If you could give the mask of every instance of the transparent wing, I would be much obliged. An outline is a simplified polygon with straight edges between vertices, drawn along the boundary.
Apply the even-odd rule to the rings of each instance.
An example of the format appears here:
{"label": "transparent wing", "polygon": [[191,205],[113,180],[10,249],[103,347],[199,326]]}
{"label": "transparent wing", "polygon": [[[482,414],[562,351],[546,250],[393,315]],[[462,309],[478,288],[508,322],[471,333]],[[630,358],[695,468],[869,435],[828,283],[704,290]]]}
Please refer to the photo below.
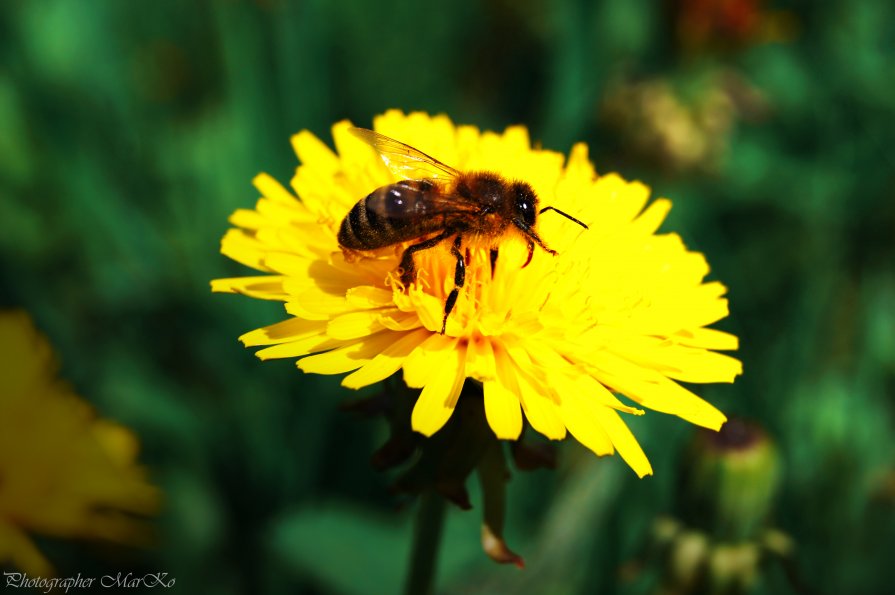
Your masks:
{"label": "transparent wing", "polygon": [[367,197],[365,204],[367,210],[391,220],[415,220],[424,222],[440,216],[451,217],[477,215],[481,214],[481,205],[455,194],[445,193],[439,183],[428,179],[422,180],[406,180],[379,188]]}
{"label": "transparent wing", "polygon": [[412,180],[429,178],[439,180],[447,180],[455,178],[461,174],[457,170],[410,146],[369,129],[359,128],[350,128],[349,132],[372,147],[380,156],[385,164],[392,173],[399,177]]}

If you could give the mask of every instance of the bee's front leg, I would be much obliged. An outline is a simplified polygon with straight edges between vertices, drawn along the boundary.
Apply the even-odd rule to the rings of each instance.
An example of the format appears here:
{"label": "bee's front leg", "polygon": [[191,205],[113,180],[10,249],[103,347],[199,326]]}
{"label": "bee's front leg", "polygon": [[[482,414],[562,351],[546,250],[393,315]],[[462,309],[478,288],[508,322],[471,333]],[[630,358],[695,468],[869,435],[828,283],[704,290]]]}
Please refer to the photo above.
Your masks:
{"label": "bee's front leg", "polygon": [[[490,249],[490,262],[491,278],[493,279],[495,273],[497,260],[499,255],[499,251],[495,248]],[[531,249],[533,253],[533,246]]]}
{"label": "bee's front leg", "polygon": [[527,257],[525,262],[521,268],[526,268],[530,263],[533,257],[535,247],[535,243],[532,239],[528,238],[527,241],[527,249],[528,247]]}
{"label": "bee's front leg", "polygon": [[552,255],[557,255],[556,251],[548,247],[532,228],[520,220],[514,220],[513,223],[522,231],[526,238],[528,250],[527,258],[522,267],[523,268],[527,267],[531,261],[533,256],[535,245],[537,245]]}

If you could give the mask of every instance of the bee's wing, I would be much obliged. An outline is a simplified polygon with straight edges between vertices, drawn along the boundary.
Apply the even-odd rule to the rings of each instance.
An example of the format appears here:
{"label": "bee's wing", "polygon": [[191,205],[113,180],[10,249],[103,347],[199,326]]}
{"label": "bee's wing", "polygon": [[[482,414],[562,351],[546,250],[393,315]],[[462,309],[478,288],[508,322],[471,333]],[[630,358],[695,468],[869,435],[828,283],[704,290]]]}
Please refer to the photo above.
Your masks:
{"label": "bee's wing", "polygon": [[367,210],[393,221],[409,219],[424,221],[440,216],[464,216],[481,214],[482,206],[457,194],[444,192],[439,182],[426,179],[424,180],[407,180],[378,188],[367,197],[365,204]]}
{"label": "bee's wing", "polygon": [[371,130],[362,128],[350,128],[349,132],[376,150],[389,170],[395,175],[405,179],[424,179],[449,180],[459,176],[459,171],[408,145]]}

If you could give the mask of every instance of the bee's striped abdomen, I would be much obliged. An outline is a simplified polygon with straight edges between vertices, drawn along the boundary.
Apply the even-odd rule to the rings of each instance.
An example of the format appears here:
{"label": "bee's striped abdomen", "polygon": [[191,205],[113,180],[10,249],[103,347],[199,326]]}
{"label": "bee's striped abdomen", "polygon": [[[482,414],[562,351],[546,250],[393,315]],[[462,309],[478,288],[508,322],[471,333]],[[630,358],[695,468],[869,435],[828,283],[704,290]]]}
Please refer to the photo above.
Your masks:
{"label": "bee's striped abdomen", "polygon": [[367,208],[367,197],[357,202],[342,222],[338,236],[338,240],[341,246],[351,249],[358,250],[373,249],[382,245],[381,238],[376,226],[382,227],[385,223],[380,217]]}
{"label": "bee's striped abdomen", "polygon": [[355,250],[372,250],[395,244],[430,233],[441,225],[443,217],[427,217],[427,209],[426,200],[431,193],[437,190],[435,184],[427,180],[414,180],[401,182],[379,188],[353,206],[348,215],[343,219],[338,235],[339,244],[345,248]]}

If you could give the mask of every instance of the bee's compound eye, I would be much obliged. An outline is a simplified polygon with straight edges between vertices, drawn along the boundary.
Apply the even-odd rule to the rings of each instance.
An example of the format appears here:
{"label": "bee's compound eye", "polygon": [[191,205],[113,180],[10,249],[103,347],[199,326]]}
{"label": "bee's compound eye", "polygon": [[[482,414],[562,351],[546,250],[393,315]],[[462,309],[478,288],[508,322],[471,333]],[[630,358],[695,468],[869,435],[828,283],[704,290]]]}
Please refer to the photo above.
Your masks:
{"label": "bee's compound eye", "polygon": [[524,223],[530,227],[535,224],[537,198],[532,188],[526,183],[518,182],[513,185],[513,189],[515,197],[515,210],[517,215],[521,218]]}

